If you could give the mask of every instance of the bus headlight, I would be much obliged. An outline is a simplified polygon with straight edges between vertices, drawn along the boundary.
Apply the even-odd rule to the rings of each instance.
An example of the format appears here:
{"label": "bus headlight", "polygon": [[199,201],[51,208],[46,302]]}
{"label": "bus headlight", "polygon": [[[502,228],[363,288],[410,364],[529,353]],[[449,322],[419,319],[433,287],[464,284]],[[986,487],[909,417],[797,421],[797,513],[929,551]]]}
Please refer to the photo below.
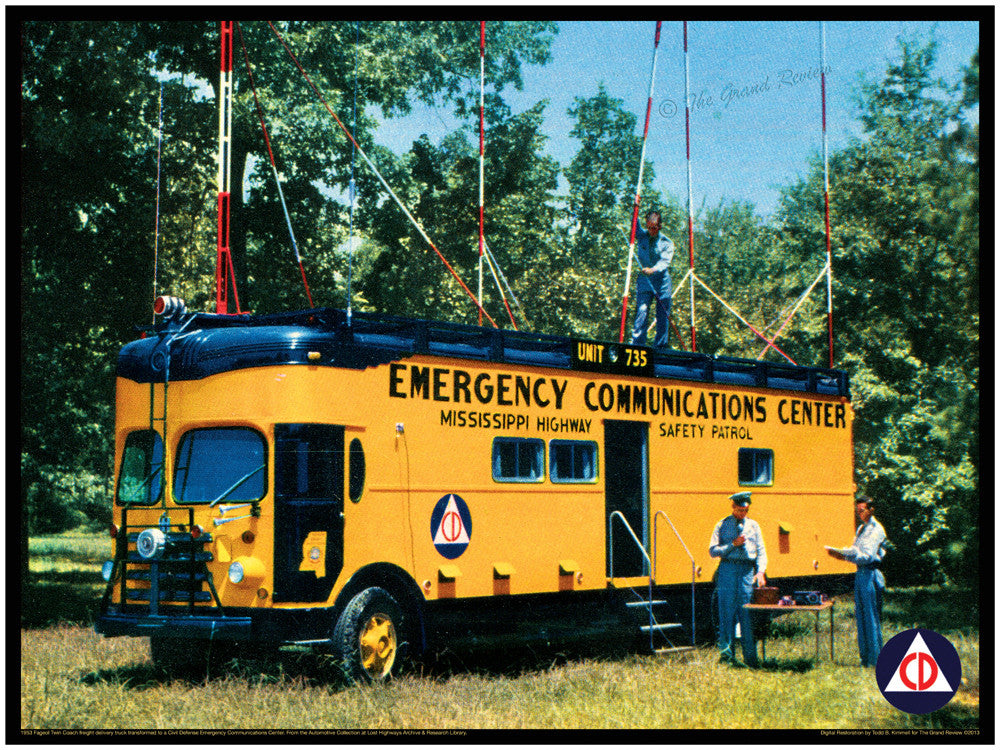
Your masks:
{"label": "bus headlight", "polygon": [[136,549],[141,557],[148,560],[159,558],[166,549],[167,539],[163,531],[157,529],[151,528],[143,531],[139,534],[136,544]]}
{"label": "bus headlight", "polygon": [[230,581],[235,584],[239,584],[244,580],[245,574],[245,570],[241,561],[235,561],[229,566],[228,575]]}
{"label": "bus headlight", "polygon": [[108,582],[111,580],[114,569],[114,561],[108,560],[102,566],[102,577],[104,581]]}
{"label": "bus headlight", "polygon": [[264,577],[264,565],[259,559],[252,557],[239,557],[230,564],[228,571],[228,578],[233,584],[257,587],[259,583]]}

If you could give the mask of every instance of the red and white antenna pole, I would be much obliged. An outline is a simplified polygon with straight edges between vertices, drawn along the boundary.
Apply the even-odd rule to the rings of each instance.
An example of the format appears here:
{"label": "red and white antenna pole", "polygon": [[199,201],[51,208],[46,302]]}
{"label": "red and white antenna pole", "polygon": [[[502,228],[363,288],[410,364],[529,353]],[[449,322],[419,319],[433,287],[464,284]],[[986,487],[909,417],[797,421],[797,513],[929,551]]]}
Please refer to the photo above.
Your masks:
{"label": "red and white antenna pole", "polygon": [[[154,234],[154,258],[153,281],[153,294],[154,306],[158,297],[157,290],[158,258],[160,203],[161,165],[163,127],[162,107],[163,85],[161,81],[159,90],[158,107],[158,135],[157,158],[156,189],[155,219]],[[155,311],[152,321],[155,325]]]}
{"label": "red and white antenna pole", "polygon": [[484,82],[485,60],[485,21],[480,21],[480,117],[479,140],[479,227],[478,250],[478,324],[482,325],[483,278],[484,244]]}
{"label": "red and white antenna pole", "polygon": [[690,139],[690,104],[688,44],[687,21],[683,21],[683,29],[685,100],[686,161],[687,165],[687,198],[688,218],[689,266],[692,279],[690,284],[691,344],[691,352],[697,351],[696,346],[695,286],[694,281],[694,254],[692,189]]}
{"label": "red and white antenna pole", "polygon": [[833,329],[832,286],[832,264],[829,185],[828,145],[827,136],[825,82],[826,53],[825,36],[825,23],[820,21],[821,65],[822,135],[822,140],[824,167],[824,207],[826,242],[827,268],[827,312],[828,334],[829,367],[834,368]]}
{"label": "red and white antenna pole", "polygon": [[634,252],[636,229],[639,211],[646,147],[653,96],[657,58],[662,21],[657,21],[656,27],[653,56],[650,75],[649,92],[640,159],[636,192],[635,196],[626,275],[623,297],[619,342],[623,342],[627,315],[632,268],[632,260]]}
{"label": "red and white antenna pole", "polygon": [[218,186],[218,218],[216,284],[216,313],[228,314],[228,291],[231,283],[237,314],[240,310],[230,249],[230,204],[231,190],[230,181],[233,75],[232,67],[233,21],[221,21],[220,58],[218,168],[217,180]]}

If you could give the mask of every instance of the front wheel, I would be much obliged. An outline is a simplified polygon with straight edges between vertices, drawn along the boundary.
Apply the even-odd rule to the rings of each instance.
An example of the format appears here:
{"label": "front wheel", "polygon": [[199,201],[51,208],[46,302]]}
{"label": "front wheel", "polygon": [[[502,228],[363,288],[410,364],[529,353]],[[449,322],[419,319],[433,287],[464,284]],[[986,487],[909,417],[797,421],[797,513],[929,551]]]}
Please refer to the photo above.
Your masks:
{"label": "front wheel", "polygon": [[391,594],[379,587],[371,587],[360,592],[351,599],[336,623],[333,640],[340,666],[346,678],[352,682],[384,682],[398,672],[401,663],[400,650],[404,644],[407,624],[404,620],[403,611]]}

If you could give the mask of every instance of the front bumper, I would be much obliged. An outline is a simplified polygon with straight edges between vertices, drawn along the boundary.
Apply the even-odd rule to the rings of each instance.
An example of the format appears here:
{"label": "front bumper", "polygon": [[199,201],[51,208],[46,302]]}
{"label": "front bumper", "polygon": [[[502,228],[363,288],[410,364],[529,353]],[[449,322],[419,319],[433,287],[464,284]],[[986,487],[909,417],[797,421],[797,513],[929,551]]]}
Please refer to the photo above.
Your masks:
{"label": "front bumper", "polygon": [[276,609],[271,608],[258,610],[226,608],[226,616],[220,613],[192,614],[186,606],[160,608],[160,615],[151,615],[146,611],[109,606],[97,616],[95,627],[96,632],[108,637],[121,636],[168,638],[175,639],[234,640],[277,643],[328,639],[333,626],[331,610],[327,608]]}
{"label": "front bumper", "polygon": [[251,617],[229,616],[159,616],[126,614],[109,610],[98,617],[95,626],[96,632],[106,636],[141,636],[164,637],[181,639],[232,640],[252,640],[253,627]]}

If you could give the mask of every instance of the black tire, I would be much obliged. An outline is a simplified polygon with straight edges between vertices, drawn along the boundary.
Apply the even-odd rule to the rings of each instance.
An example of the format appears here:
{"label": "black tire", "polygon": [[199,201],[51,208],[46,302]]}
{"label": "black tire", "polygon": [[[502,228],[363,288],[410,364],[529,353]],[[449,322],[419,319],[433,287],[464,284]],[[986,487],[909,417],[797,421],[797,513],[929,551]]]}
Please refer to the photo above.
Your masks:
{"label": "black tire", "polygon": [[338,619],[333,634],[335,654],[344,677],[351,683],[363,683],[384,682],[399,673],[403,660],[403,652],[407,645],[408,623],[402,609],[392,595],[382,588],[372,587],[363,590],[352,598]]}

